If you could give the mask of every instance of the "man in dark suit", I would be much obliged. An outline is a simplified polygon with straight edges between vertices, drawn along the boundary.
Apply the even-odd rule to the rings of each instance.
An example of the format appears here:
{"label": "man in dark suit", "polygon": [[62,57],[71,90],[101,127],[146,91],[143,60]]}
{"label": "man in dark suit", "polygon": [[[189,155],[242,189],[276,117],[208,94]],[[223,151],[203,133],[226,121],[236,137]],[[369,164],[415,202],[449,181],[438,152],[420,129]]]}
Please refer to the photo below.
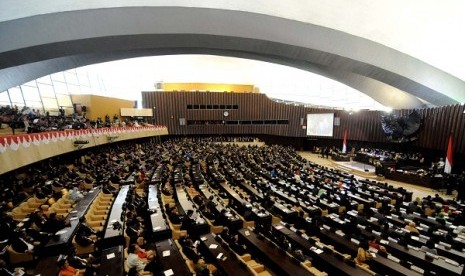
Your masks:
{"label": "man in dark suit", "polygon": [[34,249],[34,245],[33,245],[27,241],[27,239],[21,231],[15,230],[11,239],[11,245],[13,250],[19,253],[33,253]]}

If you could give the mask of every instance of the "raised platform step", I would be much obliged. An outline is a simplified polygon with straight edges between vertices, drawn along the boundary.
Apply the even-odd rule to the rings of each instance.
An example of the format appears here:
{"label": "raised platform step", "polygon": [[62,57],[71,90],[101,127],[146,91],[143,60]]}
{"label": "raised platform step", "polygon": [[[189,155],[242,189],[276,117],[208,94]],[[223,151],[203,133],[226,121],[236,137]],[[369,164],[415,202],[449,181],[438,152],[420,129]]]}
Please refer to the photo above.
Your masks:
{"label": "raised platform step", "polygon": [[[345,163],[350,163],[348,162],[339,162],[331,161],[336,169],[347,173],[359,176],[366,178],[381,180],[385,179],[379,179],[379,176],[376,175],[372,166],[366,165],[365,166],[362,164],[358,162],[353,161],[349,162],[352,164],[342,164]],[[366,172],[364,169],[365,167],[368,168]]]}

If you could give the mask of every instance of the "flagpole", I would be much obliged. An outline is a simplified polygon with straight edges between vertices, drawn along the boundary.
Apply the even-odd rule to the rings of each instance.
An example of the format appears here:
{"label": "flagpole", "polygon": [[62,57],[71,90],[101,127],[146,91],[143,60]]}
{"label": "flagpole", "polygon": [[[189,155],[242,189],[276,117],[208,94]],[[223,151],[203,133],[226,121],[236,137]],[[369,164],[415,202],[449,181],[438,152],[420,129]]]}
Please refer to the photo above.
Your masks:
{"label": "flagpole", "polygon": [[450,174],[452,170],[453,162],[453,133],[451,132],[449,137],[446,155],[446,159],[444,169],[444,173]]}

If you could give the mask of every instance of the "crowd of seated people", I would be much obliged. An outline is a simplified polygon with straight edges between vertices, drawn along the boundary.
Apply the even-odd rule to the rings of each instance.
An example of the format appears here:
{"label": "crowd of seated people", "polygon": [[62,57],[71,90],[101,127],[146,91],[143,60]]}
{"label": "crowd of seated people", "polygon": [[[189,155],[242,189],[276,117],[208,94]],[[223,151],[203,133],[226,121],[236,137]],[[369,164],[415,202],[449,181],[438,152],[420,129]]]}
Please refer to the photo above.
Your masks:
{"label": "crowd of seated people", "polygon": [[[89,151],[78,157],[57,157],[2,176],[1,183],[5,190],[2,195],[2,219],[0,223],[1,235],[15,243],[19,252],[33,252],[40,249],[40,244],[48,239],[48,235],[42,236],[41,232],[52,234],[64,226],[63,222],[55,212],[48,212],[46,205],[50,206],[63,197],[63,189],[67,190],[72,199],[73,204],[85,195],[85,183],[92,183],[101,186],[104,193],[117,195],[118,190],[111,184],[121,184],[131,175],[142,188],[149,171],[160,165],[166,167],[161,176],[163,185],[161,191],[163,195],[170,197],[174,195],[175,175],[174,171],[181,163],[183,167],[181,175],[187,193],[199,207],[200,212],[212,218],[217,225],[224,225],[227,219],[222,211],[215,215],[212,199],[203,197],[192,173],[191,167],[195,164],[194,160],[210,160],[204,162],[216,168],[215,172],[228,182],[234,188],[244,187],[246,183],[261,192],[260,194],[249,193],[246,197],[253,205],[273,212],[273,199],[278,199],[277,189],[287,189],[286,194],[296,197],[304,197],[318,207],[345,199],[345,210],[338,214],[342,220],[349,219],[344,232],[361,238],[362,234],[357,225],[362,224],[372,217],[379,216],[383,234],[391,235],[392,230],[385,217],[399,210],[403,200],[383,202],[376,213],[371,213],[368,207],[360,209],[358,219],[346,214],[352,210],[353,200],[348,199],[349,194],[355,194],[362,190],[367,191],[373,187],[354,178],[303,160],[292,148],[279,146],[251,146],[221,145],[207,141],[195,141],[188,139],[176,139],[157,144],[150,142],[139,145],[132,142],[99,148],[93,151]],[[129,238],[127,263],[130,269],[138,271],[147,270],[155,274],[159,269],[159,261],[150,244],[146,230],[145,219],[148,215],[146,195],[135,188],[126,202],[126,233]],[[453,201],[448,201],[438,196],[407,202],[405,218],[409,218],[414,213],[426,214],[427,208],[431,209],[431,215],[441,220],[439,227],[445,227],[446,223],[463,224],[463,215],[455,210],[461,207]],[[29,215],[26,231],[15,231],[20,220],[14,220],[8,213],[31,197],[46,201]],[[304,221],[301,226],[310,233],[318,234],[319,228],[327,215],[321,212],[315,216],[311,215],[302,199],[299,204],[284,204],[300,214]],[[193,241],[198,237],[188,235],[183,245],[183,251],[194,263],[198,274],[211,273],[214,269],[203,261]],[[236,253],[243,254],[248,250],[235,234],[224,226],[220,235]],[[82,227],[78,229],[79,243],[94,243],[98,240],[92,236],[98,233],[85,227],[85,221],[81,221]],[[185,218],[180,216],[177,208],[168,203],[164,209],[170,221],[176,224],[183,224]],[[303,260],[306,256],[291,247],[285,237],[274,241]],[[204,176],[207,183],[215,188],[219,187],[209,169],[205,169]],[[360,264],[369,259],[364,241],[360,247]],[[416,226],[409,224],[408,231],[414,235]],[[451,231],[446,239],[454,239],[458,234]],[[289,182],[289,186],[279,186],[278,180]],[[369,240],[368,246],[375,247],[378,241]],[[402,242],[411,243],[407,236]],[[182,226],[189,233],[189,226]],[[429,244],[423,249],[428,252]],[[274,176],[270,175],[274,169]]]}
{"label": "crowd of seated people", "polygon": [[58,116],[53,116],[48,112],[42,112],[38,109],[31,108],[26,106],[19,108],[16,106],[12,107],[8,106],[0,106],[0,128],[2,123],[9,126],[15,135],[15,129],[23,129],[24,132],[33,133],[71,129],[78,130],[83,129],[120,126],[120,127],[129,126],[147,126],[151,125],[145,120],[127,118],[121,121],[117,115],[111,122],[109,115],[103,120],[100,118],[93,120],[86,119],[85,112],[81,115],[74,113],[70,115],[65,115],[64,109],[61,109]]}
{"label": "crowd of seated people", "polygon": [[399,162],[401,163],[406,160],[416,161],[417,162],[419,166],[421,166],[425,164],[425,157],[420,153],[409,153],[399,152],[387,150],[376,148],[359,148],[361,149],[357,152],[374,157],[382,161],[386,161],[390,160]]}

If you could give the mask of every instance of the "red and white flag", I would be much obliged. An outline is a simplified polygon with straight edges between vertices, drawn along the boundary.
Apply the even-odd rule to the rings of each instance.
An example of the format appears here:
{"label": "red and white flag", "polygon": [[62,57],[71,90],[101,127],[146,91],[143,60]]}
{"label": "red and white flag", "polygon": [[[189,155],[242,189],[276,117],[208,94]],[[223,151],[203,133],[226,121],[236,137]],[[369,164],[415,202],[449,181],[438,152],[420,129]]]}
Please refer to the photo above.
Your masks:
{"label": "red and white flag", "polygon": [[342,153],[346,153],[347,149],[347,130],[344,131],[343,142]]}
{"label": "red and white flag", "polygon": [[453,161],[453,150],[452,133],[449,138],[448,146],[447,149],[447,153],[444,170],[444,173],[446,173],[450,174],[452,169]]}

